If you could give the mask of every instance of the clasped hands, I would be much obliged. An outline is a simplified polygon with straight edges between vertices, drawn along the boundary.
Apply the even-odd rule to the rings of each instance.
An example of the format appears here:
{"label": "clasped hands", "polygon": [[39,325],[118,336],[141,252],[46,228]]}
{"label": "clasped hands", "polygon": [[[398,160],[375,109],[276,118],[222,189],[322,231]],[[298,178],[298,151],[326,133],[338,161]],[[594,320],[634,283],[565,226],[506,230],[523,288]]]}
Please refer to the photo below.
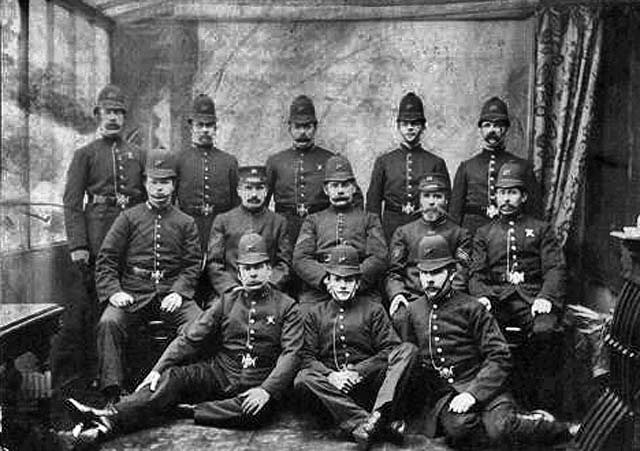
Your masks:
{"label": "clasped hands", "polygon": [[340,391],[346,394],[348,394],[358,383],[362,381],[362,376],[360,376],[358,372],[350,369],[346,369],[344,370],[331,372],[327,377],[330,383]]}
{"label": "clasped hands", "polygon": [[[179,293],[173,292],[163,298],[160,305],[160,309],[165,312],[171,313],[177,310],[181,307],[183,301],[182,297]],[[116,308],[122,308],[131,305],[135,302],[134,297],[124,291],[120,291],[113,294],[109,297],[109,303]]]}
{"label": "clasped hands", "polygon": [[449,411],[456,413],[464,413],[468,412],[471,407],[476,403],[476,398],[468,392],[462,392],[455,396],[451,401],[449,405]]}

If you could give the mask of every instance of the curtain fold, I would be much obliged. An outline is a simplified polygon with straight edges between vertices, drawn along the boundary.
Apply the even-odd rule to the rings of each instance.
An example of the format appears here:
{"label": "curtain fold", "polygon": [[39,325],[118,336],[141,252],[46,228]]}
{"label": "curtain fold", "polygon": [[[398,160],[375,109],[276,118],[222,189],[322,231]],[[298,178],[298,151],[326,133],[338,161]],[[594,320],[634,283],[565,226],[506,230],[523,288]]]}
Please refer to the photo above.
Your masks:
{"label": "curtain fold", "polygon": [[534,170],[543,187],[545,219],[554,225],[563,247],[570,233],[584,175],[586,157],[590,143],[590,134],[592,130],[596,103],[595,94],[600,65],[603,28],[602,12],[601,7],[577,6],[544,8],[537,12],[538,19],[534,105],[534,135],[533,158]]}

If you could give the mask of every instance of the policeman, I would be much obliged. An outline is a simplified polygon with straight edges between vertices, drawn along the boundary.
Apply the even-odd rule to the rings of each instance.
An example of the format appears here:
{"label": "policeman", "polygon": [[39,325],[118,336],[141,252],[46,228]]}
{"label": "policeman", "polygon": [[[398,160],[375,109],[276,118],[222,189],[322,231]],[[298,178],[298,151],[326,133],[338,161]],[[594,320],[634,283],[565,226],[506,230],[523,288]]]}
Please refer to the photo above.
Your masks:
{"label": "policeman", "polygon": [[[71,399],[67,400],[67,405],[77,419],[83,423],[70,438],[76,443],[95,443],[115,433],[142,428],[151,417],[164,414],[182,402],[196,402],[196,405],[181,405],[182,411],[191,414],[197,424],[223,426],[255,426],[267,419],[276,401],[285,396],[299,367],[299,356],[303,343],[303,327],[295,301],[268,284],[271,270],[264,240],[258,234],[243,235],[238,246],[238,274],[242,287],[217,298],[211,307],[192,323],[170,344],[153,369],[133,394],[123,399],[111,409],[94,409]],[[219,344],[214,348],[207,345],[212,340]],[[197,355],[202,359],[193,363]]]}
{"label": "policeman", "polygon": [[[120,212],[145,200],[146,196],[143,183],[145,156],[141,150],[123,139],[122,135],[127,110],[123,93],[117,86],[108,85],[100,91],[94,113],[98,123],[98,138],[75,151],[68,170],[63,200],[67,240],[72,262],[82,272],[88,299],[82,299],[82,303],[65,312],[65,324],[62,335],[71,334],[81,343],[95,343],[94,327],[99,315],[98,304],[95,299],[94,263],[105,235]],[[92,360],[95,356],[86,356]]]}
{"label": "policeman", "polygon": [[[323,210],[329,206],[329,200],[323,188],[323,178],[326,162],[335,153],[314,144],[318,123],[315,112],[315,108],[311,99],[303,94],[294,99],[290,107],[289,116],[289,131],[293,140],[292,146],[269,157],[266,163],[267,169],[267,184],[269,192],[268,202],[272,195],[274,198],[276,211],[284,215],[287,220],[289,237],[292,243],[296,242],[301,225],[307,215]],[[358,187],[357,199],[361,199],[361,193]]]}
{"label": "policeman", "polygon": [[445,160],[422,148],[420,140],[426,126],[423,104],[420,98],[410,91],[401,100],[397,117],[397,128],[402,138],[401,144],[395,149],[378,157],[374,164],[369,189],[367,193],[366,210],[381,215],[386,240],[389,241],[397,227],[415,220],[419,211],[418,194],[418,179],[426,173],[438,172],[444,174],[448,180],[449,176]]}
{"label": "policeman", "polygon": [[380,302],[380,296],[376,286],[378,281],[383,275],[387,266],[387,248],[378,216],[372,213],[365,212],[362,208],[355,205],[355,197],[357,187],[351,165],[347,159],[341,156],[333,156],[327,161],[324,179],[324,191],[330,202],[330,207],[320,212],[309,215],[304,222],[294,249],[293,258],[294,269],[300,278],[305,282],[305,286],[300,294],[299,301],[303,304],[319,302],[330,298],[326,285],[329,276],[325,263],[329,255],[329,250],[340,244],[349,244],[357,250],[362,271],[362,275],[360,287],[362,294]]}
{"label": "policeman", "polygon": [[558,321],[562,313],[566,287],[566,271],[564,257],[552,226],[523,212],[524,206],[528,201],[527,180],[527,167],[518,161],[506,162],[500,169],[496,183],[496,199],[500,214],[492,222],[478,229],[475,238],[469,286],[470,293],[475,296],[493,313],[501,327],[506,331],[518,331],[511,341],[523,342],[515,354],[516,368],[514,381],[517,385],[516,392],[524,404],[553,406],[553,396],[543,394],[553,382],[557,363],[554,353],[561,352],[557,345]]}
{"label": "policeman", "polygon": [[149,198],[147,202],[127,210],[120,214],[106,236],[97,258],[96,269],[96,284],[99,301],[106,306],[97,326],[97,337],[100,385],[108,400],[118,400],[124,377],[123,356],[131,330],[142,321],[158,317],[175,326],[183,325],[195,318],[201,312],[193,300],[195,286],[200,273],[201,253],[195,220],[172,206],[172,197],[175,187],[175,159],[171,152],[161,148],[150,152],[147,160],[145,185]]}
{"label": "policeman", "polygon": [[449,245],[450,251],[455,256],[458,263],[458,269],[457,288],[461,291],[466,291],[466,282],[467,271],[471,258],[472,242],[470,234],[451,220],[448,216],[447,209],[450,192],[449,178],[444,174],[438,173],[427,173],[419,181],[419,197],[422,216],[411,223],[398,227],[393,235],[390,247],[390,266],[386,279],[386,288],[388,297],[391,301],[390,308],[390,313],[397,328],[402,321],[401,317],[406,311],[406,306],[423,295],[417,266],[418,262],[418,247],[421,239],[427,235],[438,234],[444,237]]}
{"label": "policeman", "polygon": [[241,200],[241,205],[216,217],[210,234],[207,265],[207,271],[211,284],[219,295],[239,286],[236,261],[239,241],[242,235],[250,231],[260,234],[265,241],[272,268],[270,283],[280,290],[284,290],[290,276],[293,245],[289,240],[285,218],[281,215],[268,210],[266,206],[267,189],[266,184],[266,168],[262,166],[247,166],[239,168],[239,177],[238,194]]}
{"label": "policeman", "polygon": [[552,415],[544,411],[521,413],[507,389],[506,382],[511,368],[509,348],[494,317],[473,298],[451,288],[456,269],[456,261],[445,238],[437,234],[421,238],[418,251],[418,267],[423,296],[409,305],[405,339],[419,346],[419,356],[415,362],[413,377],[416,388],[408,395],[415,399],[425,399],[430,410],[426,424],[426,434],[431,437],[444,433],[451,445],[480,447],[487,442],[511,447],[528,442],[552,443],[569,438],[568,424],[556,422]]}
{"label": "policeman", "polygon": [[470,159],[461,163],[455,175],[450,208],[450,212],[455,221],[474,234],[479,227],[488,223],[499,214],[496,199],[496,177],[499,169],[506,161],[519,161],[526,166],[526,184],[530,199],[527,206],[527,211],[537,217],[541,217],[542,211],[540,187],[535,178],[531,165],[526,161],[506,151],[504,142],[510,125],[507,107],[503,101],[496,97],[492,97],[483,105],[478,123],[479,130],[484,142],[484,146],[481,152]]}
{"label": "policeman", "polygon": [[[396,440],[402,440],[405,427],[404,421],[399,417],[403,412],[399,409],[407,380],[405,373],[416,352],[415,346],[408,343],[401,343],[381,305],[356,295],[362,273],[357,249],[347,245],[339,245],[329,251],[327,265],[328,279],[327,286],[331,296],[330,301],[314,305],[305,318],[305,333],[303,353],[303,368],[294,381],[295,388],[329,412],[335,421],[366,450],[379,433],[386,433]],[[374,409],[369,413],[368,408],[372,403]]]}
{"label": "policeman", "polygon": [[236,190],[238,181],[237,174],[238,163],[235,157],[215,147],[216,125],[216,114],[214,102],[210,97],[204,94],[199,94],[195,99],[188,120],[191,131],[191,145],[182,151],[179,156],[177,170],[178,178],[177,197],[180,209],[195,219],[198,228],[203,254],[207,249],[210,230],[214,219],[219,213],[225,212],[238,205],[239,201]]}

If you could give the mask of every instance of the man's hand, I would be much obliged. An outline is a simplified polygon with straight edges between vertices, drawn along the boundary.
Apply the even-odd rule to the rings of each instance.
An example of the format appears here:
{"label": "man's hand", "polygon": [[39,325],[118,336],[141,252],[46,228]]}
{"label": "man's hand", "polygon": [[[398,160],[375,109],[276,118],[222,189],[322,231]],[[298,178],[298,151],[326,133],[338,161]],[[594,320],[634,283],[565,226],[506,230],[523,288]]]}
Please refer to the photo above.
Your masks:
{"label": "man's hand", "polygon": [[181,307],[182,303],[182,297],[179,293],[172,292],[163,298],[161,302],[160,309],[166,312],[171,313],[177,310]]}
{"label": "man's hand", "polygon": [[467,392],[463,392],[454,397],[451,401],[449,407],[449,411],[456,413],[465,413],[477,402],[474,396]]}
{"label": "man's hand", "polygon": [[327,377],[330,383],[340,391],[347,394],[363,379],[356,371],[348,370],[344,370],[342,371],[337,371],[330,373]]}
{"label": "man's hand", "polygon": [[88,265],[89,261],[90,255],[88,250],[80,249],[79,250],[75,250],[70,253],[70,256],[73,263],[81,263],[87,265]]}
{"label": "man's hand", "polygon": [[402,304],[405,308],[407,307],[409,303],[405,296],[401,294],[398,294],[394,296],[390,305],[389,312],[390,316],[393,316],[394,314]]}
{"label": "man's hand", "polygon": [[248,390],[244,392],[239,395],[240,398],[244,398],[242,404],[242,410],[245,415],[257,415],[267,403],[270,400],[271,396],[266,390],[260,387],[256,387]]}
{"label": "man's hand", "polygon": [[137,387],[135,391],[137,392],[141,390],[148,385],[151,392],[155,391],[159,380],[161,375],[158,371],[151,371],[145,378]]}
{"label": "man's hand", "polygon": [[129,294],[125,292],[120,291],[115,293],[109,297],[109,303],[113,306],[117,308],[123,308],[134,303],[134,298]]}
{"label": "man's hand", "polygon": [[534,300],[531,310],[532,316],[536,316],[538,314],[546,314],[551,312],[552,306],[551,302],[543,298],[538,298]]}
{"label": "man's hand", "polygon": [[492,307],[492,306],[491,302],[489,298],[483,296],[477,299],[479,303],[480,303],[489,311],[491,311]]}

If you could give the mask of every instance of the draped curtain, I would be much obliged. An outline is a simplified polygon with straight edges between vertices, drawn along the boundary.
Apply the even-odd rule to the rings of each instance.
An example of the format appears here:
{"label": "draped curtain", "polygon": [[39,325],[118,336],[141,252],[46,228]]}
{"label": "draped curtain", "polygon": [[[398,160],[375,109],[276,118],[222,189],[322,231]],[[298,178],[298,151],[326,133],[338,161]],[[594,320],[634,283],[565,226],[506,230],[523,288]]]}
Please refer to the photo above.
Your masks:
{"label": "draped curtain", "polygon": [[594,118],[596,100],[595,93],[601,57],[601,46],[603,30],[601,9],[597,7],[570,6],[562,7],[544,8],[538,11],[535,90],[534,99],[534,139],[533,156],[534,170],[544,189],[545,220],[553,222],[562,245],[566,244],[580,197],[581,185],[584,179],[585,165]]}

